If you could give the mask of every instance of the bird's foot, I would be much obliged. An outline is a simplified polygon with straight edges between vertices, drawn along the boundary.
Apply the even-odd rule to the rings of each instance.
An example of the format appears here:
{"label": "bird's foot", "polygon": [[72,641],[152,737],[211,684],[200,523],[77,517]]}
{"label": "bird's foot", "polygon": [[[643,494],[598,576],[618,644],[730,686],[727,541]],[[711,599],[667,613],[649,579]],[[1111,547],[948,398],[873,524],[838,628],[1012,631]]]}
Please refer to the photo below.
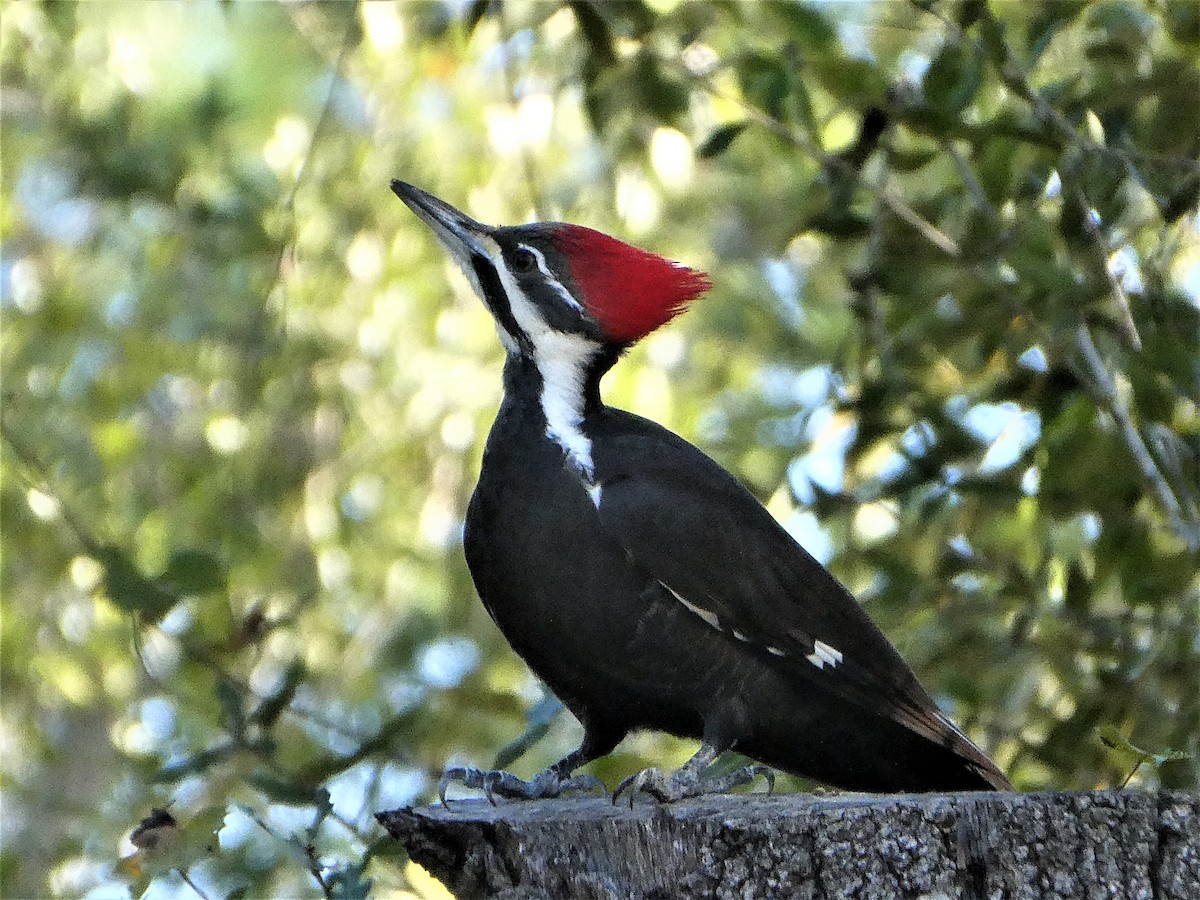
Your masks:
{"label": "bird's foot", "polygon": [[769,767],[759,764],[752,764],[711,778],[706,778],[696,769],[684,766],[669,777],[657,768],[648,768],[627,777],[617,787],[612,796],[612,803],[616,804],[621,794],[628,791],[630,809],[634,804],[635,797],[640,793],[646,793],[661,802],[673,802],[690,797],[727,792],[733,788],[749,784],[760,774],[766,779],[769,793],[773,792],[775,781],[775,771]]}
{"label": "bird's foot", "polygon": [[447,805],[446,792],[449,784],[458,783],[468,788],[482,790],[489,803],[495,806],[497,796],[507,799],[525,799],[530,800],[551,798],[572,792],[607,791],[606,786],[595,776],[588,774],[575,775],[563,778],[553,766],[541,772],[532,779],[527,781],[505,771],[486,770],[469,767],[455,767],[445,770],[439,782],[438,793],[443,806]]}

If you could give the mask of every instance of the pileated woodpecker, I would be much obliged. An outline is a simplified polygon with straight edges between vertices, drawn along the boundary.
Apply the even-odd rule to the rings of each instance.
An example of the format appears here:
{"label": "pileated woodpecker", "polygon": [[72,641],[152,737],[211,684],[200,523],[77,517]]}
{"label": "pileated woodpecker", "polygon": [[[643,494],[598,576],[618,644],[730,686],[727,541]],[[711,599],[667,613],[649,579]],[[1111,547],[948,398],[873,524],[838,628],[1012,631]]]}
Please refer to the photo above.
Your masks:
{"label": "pileated woodpecker", "polygon": [[600,379],[631,345],[671,319],[710,285],[705,275],[588,228],[559,222],[489,228],[415,186],[393,180],[392,189],[434,233],[493,316],[506,353],[503,401],[490,433],[466,520],[465,555],[478,592],[492,618],[515,650],[579,719],[586,733],[579,748],[528,782],[506,773],[456,767],[445,772],[440,792],[452,781],[513,799],[544,797],[599,784],[593,776],[573,774],[579,767],[610,752],[631,730],[652,729],[701,740],[701,750],[671,777],[649,768],[619,786],[669,800],[748,781],[761,765],[714,780],[704,772],[719,753],[732,748],[769,766],[849,790],[924,791],[1012,789],[1004,774],[938,708],[901,657],[848,591],[786,532],[737,480],[697,448],[658,424],[603,403]]}

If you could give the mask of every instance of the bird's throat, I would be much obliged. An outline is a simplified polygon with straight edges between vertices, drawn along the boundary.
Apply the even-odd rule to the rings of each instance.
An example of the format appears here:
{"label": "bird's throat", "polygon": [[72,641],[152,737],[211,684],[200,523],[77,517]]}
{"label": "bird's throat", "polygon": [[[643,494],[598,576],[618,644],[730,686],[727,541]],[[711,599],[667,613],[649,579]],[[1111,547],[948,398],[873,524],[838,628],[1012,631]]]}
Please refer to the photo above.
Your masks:
{"label": "bird's throat", "polygon": [[583,428],[587,402],[587,383],[591,364],[599,348],[595,343],[579,335],[548,331],[534,339],[537,346],[536,363],[541,378],[540,403],[545,418],[547,436],[558,444],[587,483],[591,484],[594,477],[592,445]]}
{"label": "bird's throat", "polygon": [[536,404],[544,423],[546,437],[559,446],[588,489],[594,486],[595,469],[592,454],[592,442],[584,430],[587,413],[599,407],[597,357],[601,349],[597,343],[581,335],[546,331],[533,338],[536,350],[533,361],[511,353],[506,368],[506,391],[513,393],[520,402]]}

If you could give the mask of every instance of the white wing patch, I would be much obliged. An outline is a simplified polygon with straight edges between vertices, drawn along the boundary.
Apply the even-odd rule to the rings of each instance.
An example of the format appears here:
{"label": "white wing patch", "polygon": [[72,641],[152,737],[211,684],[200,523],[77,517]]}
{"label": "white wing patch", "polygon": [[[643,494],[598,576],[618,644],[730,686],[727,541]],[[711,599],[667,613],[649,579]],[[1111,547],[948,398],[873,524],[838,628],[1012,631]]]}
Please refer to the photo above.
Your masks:
{"label": "white wing patch", "polygon": [[668,586],[664,584],[663,586],[687,609],[699,617],[718,632],[724,632],[717,615],[710,611],[697,606],[691,603],[678,593]]}
{"label": "white wing patch", "polygon": [[[815,640],[813,652],[804,657],[820,670],[828,666],[832,669],[843,661],[843,654],[834,647],[820,640]],[[675,590],[660,582],[683,606],[720,633],[726,632],[717,614],[691,603]],[[770,655],[784,658],[788,654],[777,646],[769,645],[764,648]],[[738,629],[731,629],[729,633],[739,641],[752,643],[751,638]],[[597,486],[589,491],[597,496],[597,508],[600,488]]]}
{"label": "white wing patch", "polygon": [[823,669],[827,664],[832,668],[843,661],[843,655],[839,650],[819,640],[815,640],[813,652],[807,655],[806,659],[819,669]]}

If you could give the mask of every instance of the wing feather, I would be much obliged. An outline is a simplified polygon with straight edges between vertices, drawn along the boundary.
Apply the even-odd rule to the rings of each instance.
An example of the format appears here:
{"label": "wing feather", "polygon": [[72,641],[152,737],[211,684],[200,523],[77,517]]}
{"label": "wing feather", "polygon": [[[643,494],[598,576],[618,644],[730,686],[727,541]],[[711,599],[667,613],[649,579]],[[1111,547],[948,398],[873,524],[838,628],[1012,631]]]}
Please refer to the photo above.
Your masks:
{"label": "wing feather", "polygon": [[615,410],[607,423],[610,432],[595,446],[616,450],[597,455],[597,473],[603,485],[598,511],[604,530],[639,564],[664,585],[687,608],[729,637],[777,658],[777,664],[855,704],[900,722],[936,743],[954,749],[990,773],[995,767],[938,708],[899,654],[850,593],[820,563],[801,547],[742,485],[699,450],[654,423]]}

